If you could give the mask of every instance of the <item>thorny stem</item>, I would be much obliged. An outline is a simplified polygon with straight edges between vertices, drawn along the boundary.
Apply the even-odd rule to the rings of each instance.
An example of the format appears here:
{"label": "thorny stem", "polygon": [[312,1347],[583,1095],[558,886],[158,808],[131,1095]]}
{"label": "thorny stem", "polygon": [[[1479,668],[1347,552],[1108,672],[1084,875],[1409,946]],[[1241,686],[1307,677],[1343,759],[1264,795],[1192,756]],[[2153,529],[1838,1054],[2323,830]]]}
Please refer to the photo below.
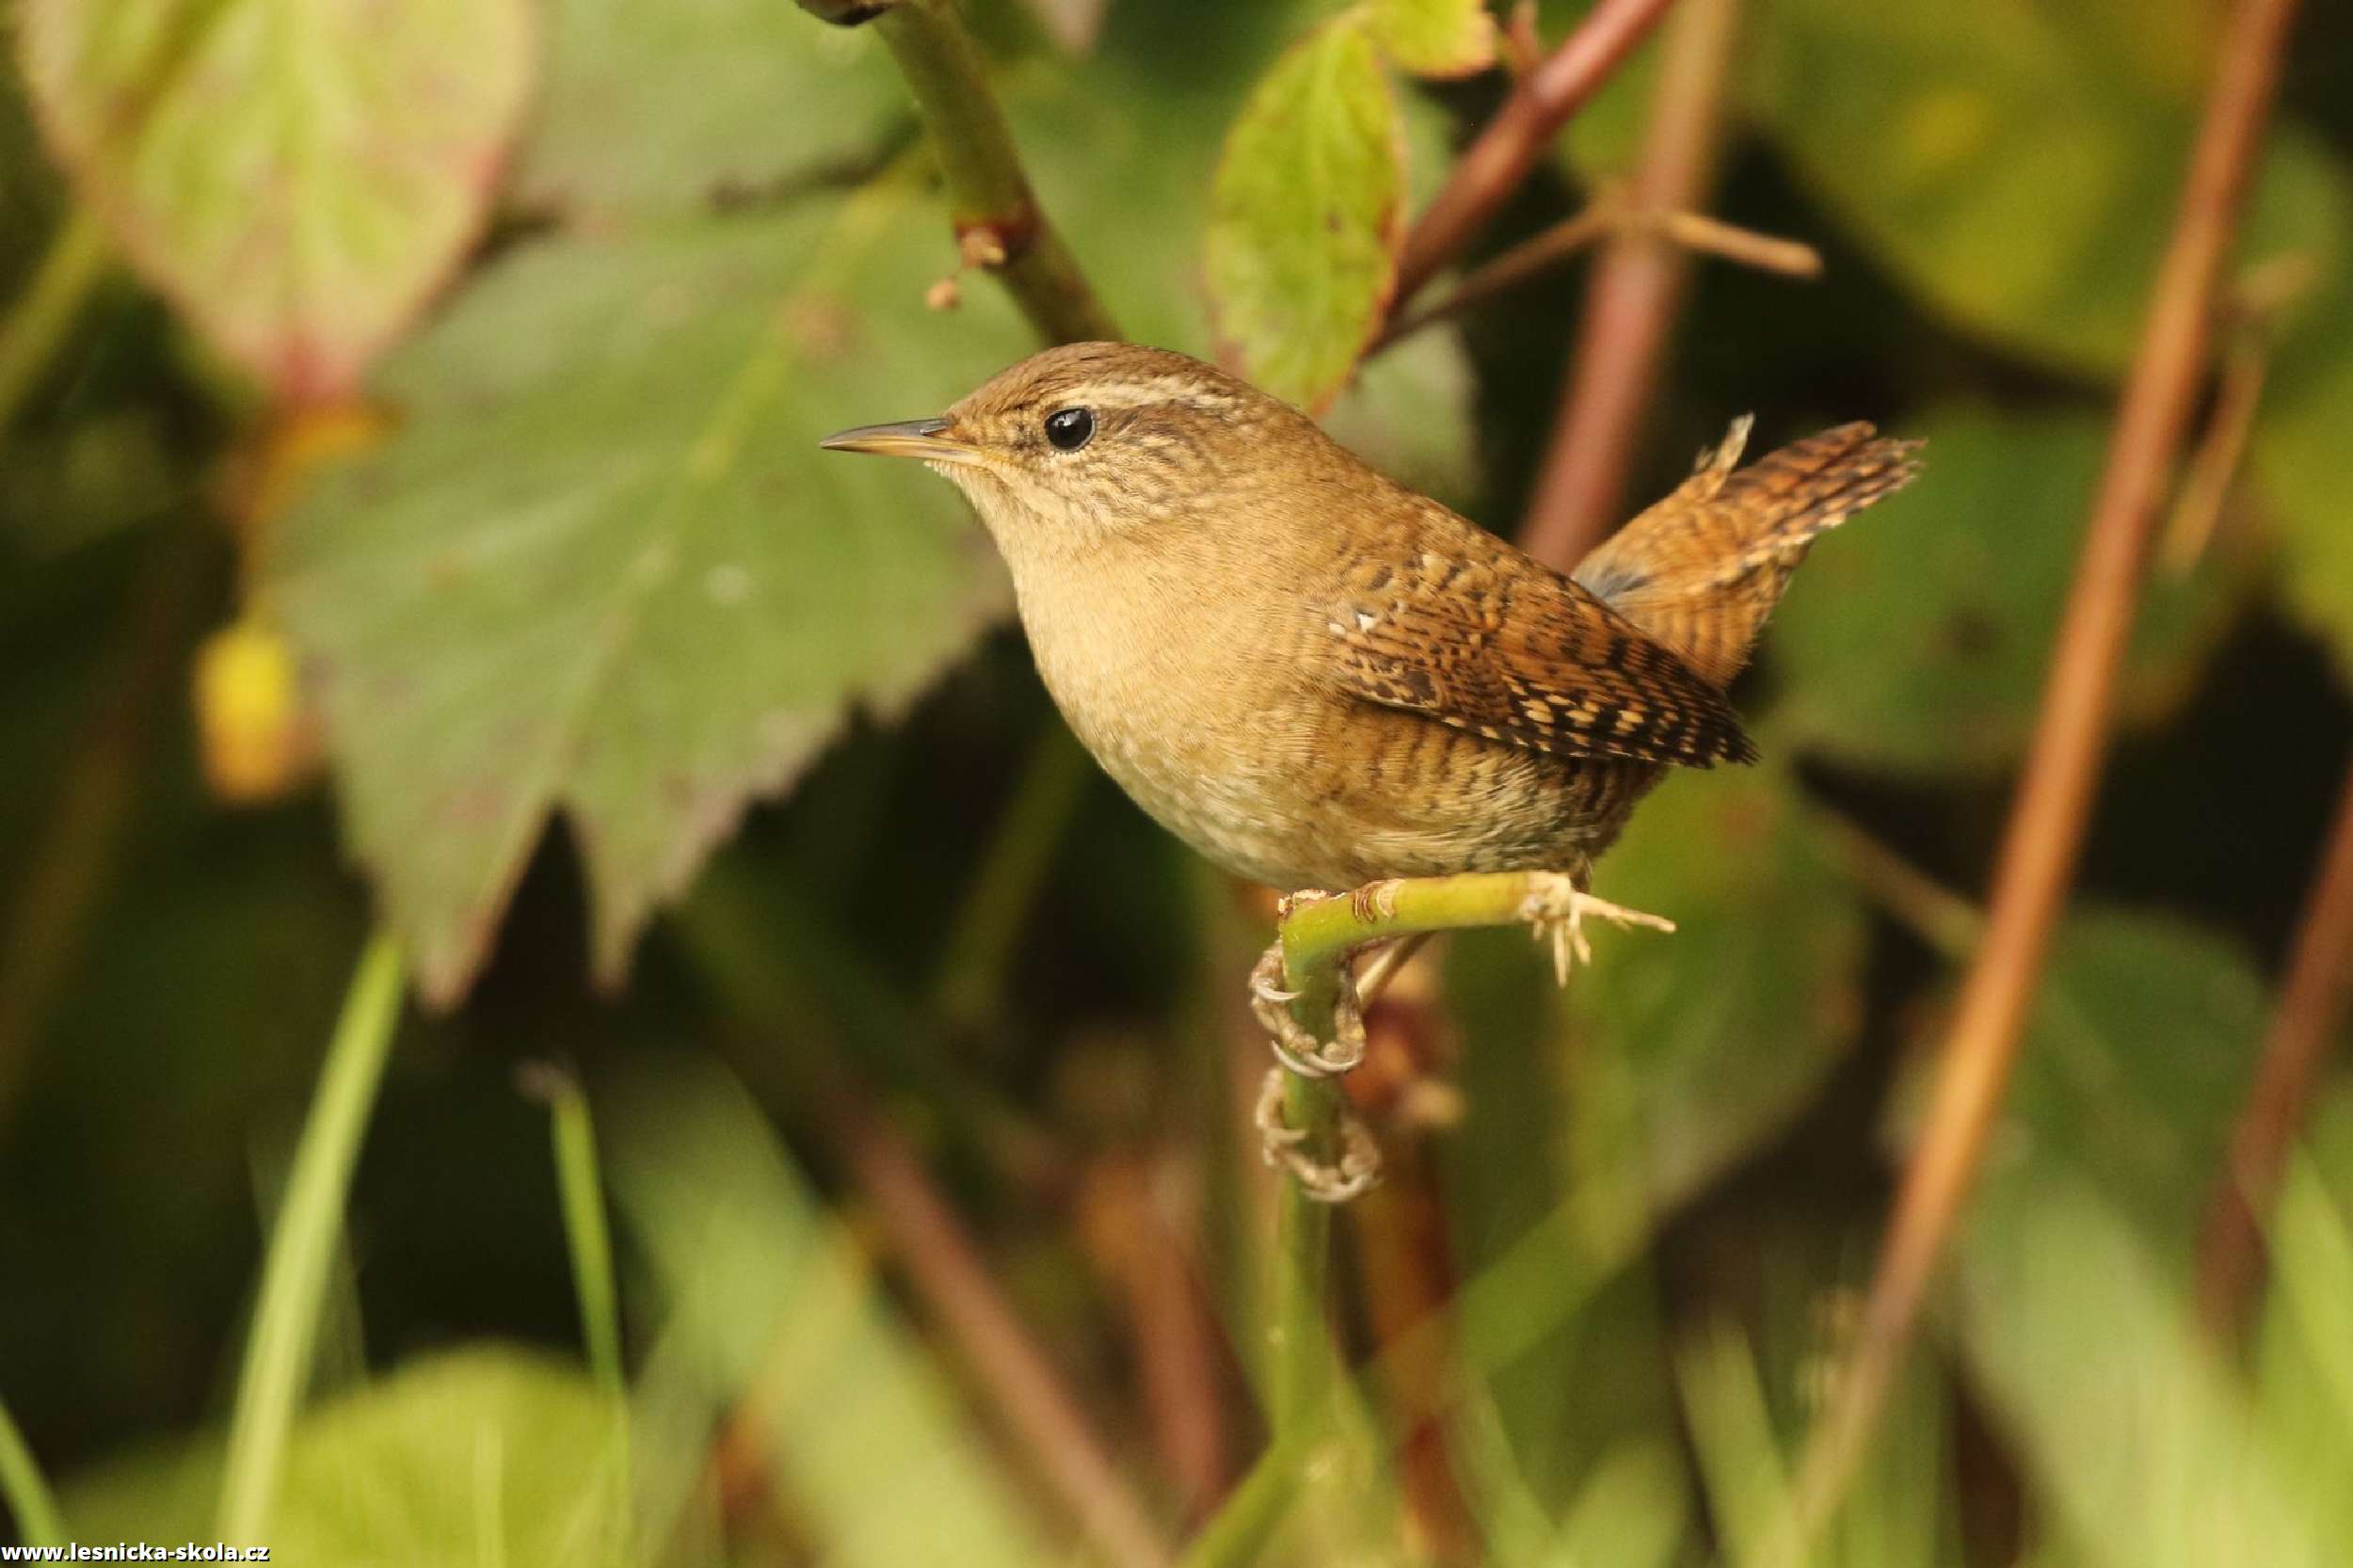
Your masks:
{"label": "thorny stem", "polygon": [[1905,1173],[1850,1361],[1808,1443],[1798,1482],[1797,1513],[1769,1560],[1795,1563],[1841,1500],[1890,1394],[1937,1262],[1963,1208],[2006,1089],[2024,1024],[2075,865],[2098,773],[2118,676],[2164,490],[2194,409],[2207,358],[2212,312],[2266,125],[2297,0],[2239,0],[2225,40],[2140,344],[2123,398],[2061,627],[2030,753],[1998,859],[1984,940],[1964,981],[1916,1151]]}
{"label": "thorny stem", "polygon": [[1122,336],[1037,200],[987,77],[980,52],[947,0],[800,0],[818,18],[844,25],[872,23],[897,61],[933,141],[946,182],[959,250],[967,262],[998,272],[1036,331],[1056,343],[1117,339]]}
{"label": "thorny stem", "polygon": [[2325,1057],[2353,1001],[2353,767],[2349,767],[2324,856],[2302,912],[2289,967],[2264,1046],[2255,1081],[2233,1139],[2228,1165],[2213,1199],[2201,1239],[2198,1277],[2200,1313],[2210,1330],[2228,1341],[2241,1333],[2263,1272],[2260,1217],[2267,1213],[2279,1187],[2290,1144],[2306,1117]]}
{"label": "thorny stem", "polygon": [[[1524,549],[1555,568],[1567,570],[1603,538],[1621,501],[1644,412],[1650,405],[1667,339],[1689,272],[1689,255],[1654,222],[1626,225],[1612,238],[1589,278],[1584,321],[1555,429],[1520,536]],[[1625,201],[1634,215],[1686,213],[1703,200],[1709,180],[1738,19],[1737,0],[1689,0],[1668,30],[1642,153]]]}
{"label": "thorny stem", "polygon": [[1560,127],[1594,94],[1665,13],[1671,0],[1599,0],[1576,31],[1517,83],[1506,104],[1456,163],[1442,189],[1412,229],[1401,256],[1394,299],[1399,312],[1461,250],[1510,196],[1545,151]]}

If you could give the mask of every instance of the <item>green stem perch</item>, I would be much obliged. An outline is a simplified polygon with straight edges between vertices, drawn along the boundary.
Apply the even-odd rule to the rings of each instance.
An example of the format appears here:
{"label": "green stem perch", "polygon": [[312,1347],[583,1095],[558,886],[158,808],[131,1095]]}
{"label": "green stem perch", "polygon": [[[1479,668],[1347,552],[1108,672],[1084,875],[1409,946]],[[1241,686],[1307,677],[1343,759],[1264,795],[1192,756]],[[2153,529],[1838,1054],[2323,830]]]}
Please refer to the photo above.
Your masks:
{"label": "green stem perch", "polygon": [[[1569,878],[1559,872],[1473,872],[1442,877],[1377,882],[1350,894],[1299,904],[1282,920],[1279,936],[1292,1017],[1317,1040],[1332,1040],[1346,965],[1353,953],[1368,943],[1419,934],[1530,922],[1565,916],[1573,890]],[[1285,1185],[1279,1215],[1281,1277],[1277,1282],[1270,1417],[1277,1444],[1292,1447],[1308,1441],[1326,1413],[1335,1367],[1324,1312],[1329,1256],[1330,1206],[1312,1197],[1295,1180]],[[1285,1124],[1307,1134],[1303,1151],[1315,1162],[1329,1165],[1339,1158],[1342,1099],[1336,1080],[1290,1077],[1285,1084]]]}
{"label": "green stem perch", "polygon": [[871,23],[879,32],[905,78],[941,162],[960,250],[968,261],[999,272],[1036,331],[1053,343],[1119,339],[1122,335],[1043,211],[1031,185],[1002,113],[989,87],[982,56],[957,15],[953,0],[800,0],[804,8],[824,21],[844,25]]}
{"label": "green stem perch", "polygon": [[220,1539],[240,1543],[266,1541],[292,1423],[309,1378],[327,1284],[360,1146],[395,1032],[405,968],[400,948],[380,931],[363,951],[328,1052],[271,1236],[230,1427],[219,1520]]}

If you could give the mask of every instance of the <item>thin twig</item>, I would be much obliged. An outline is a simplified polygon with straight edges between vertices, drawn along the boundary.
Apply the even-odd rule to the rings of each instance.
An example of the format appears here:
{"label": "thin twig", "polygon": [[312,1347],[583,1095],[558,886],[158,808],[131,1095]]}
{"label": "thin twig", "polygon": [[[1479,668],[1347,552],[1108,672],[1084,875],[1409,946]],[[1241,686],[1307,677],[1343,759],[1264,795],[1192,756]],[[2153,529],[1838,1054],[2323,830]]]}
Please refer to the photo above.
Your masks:
{"label": "thin twig", "polygon": [[800,0],[813,15],[840,25],[872,23],[896,59],[932,139],[945,177],[959,251],[967,262],[999,273],[1036,331],[1052,343],[1116,339],[1122,335],[1046,215],[1030,184],[1006,122],[988,83],[982,56],[950,0]]}
{"label": "thin twig", "polygon": [[0,432],[4,432],[73,325],[97,280],[103,276],[110,250],[99,221],[79,204],[63,218],[27,286],[0,319]]}
{"label": "thin twig", "polygon": [[1824,805],[1809,810],[1815,829],[1861,892],[1940,955],[1953,961],[1965,961],[1983,938],[1984,916],[1973,904],[1919,869],[1848,816]]}
{"label": "thin twig", "polygon": [[1060,1374],[1008,1304],[975,1244],[932,1183],[920,1160],[887,1120],[875,1114],[837,1077],[822,1086],[824,1124],[891,1240],[892,1253],[1037,1465],[1108,1560],[1124,1568],[1160,1568],[1171,1559],[1157,1528],[1129,1491]]}
{"label": "thin twig", "polygon": [[2296,0],[2241,0],[2233,17],[2095,500],[2025,772],[1996,867],[1986,936],[1963,984],[1917,1149],[1905,1173],[1849,1365],[1808,1443],[1798,1487],[1798,1517],[1776,1560],[1792,1562],[1838,1505],[1887,1400],[1938,1260],[1962,1209],[2006,1088],[2024,1023],[2073,872],[2098,775],[2116,686],[2164,490],[2188,425],[2207,360],[2212,312],[2263,138]]}
{"label": "thin twig", "polygon": [[2279,1186],[2289,1145],[2306,1119],[2326,1056],[2353,1002],[2353,767],[2349,767],[2320,866],[2302,912],[2289,967],[2265,1042],[2256,1079],[2233,1139],[2229,1165],[2211,1203],[2201,1240],[2197,1277],[2201,1318],[2216,1336],[2233,1340],[2242,1332],[2263,1273],[2261,1217],[2268,1213]]}
{"label": "thin twig", "polygon": [[1593,96],[1662,17],[1671,0],[1600,0],[1573,34],[1519,81],[1505,104],[1456,163],[1443,187],[1414,226],[1403,249],[1394,298],[1399,311],[1456,255],[1497,212],[1548,148],[1555,134]]}
{"label": "thin twig", "polygon": [[1528,280],[1609,233],[1644,226],[1678,246],[1791,278],[1818,278],[1823,267],[1819,252],[1805,243],[1765,234],[1698,214],[1677,213],[1644,215],[1627,210],[1620,200],[1605,194],[1575,215],[1508,249],[1467,274],[1445,298],[1399,319],[1385,328],[1366,353],[1369,359],[1421,330]]}
{"label": "thin twig", "polygon": [[[1689,253],[1657,225],[1635,224],[1613,238],[1589,278],[1583,324],[1555,430],[1521,531],[1521,543],[1537,558],[1565,571],[1605,536],[1622,498],[1643,413],[1649,408],[1667,340],[1690,266]],[[1641,156],[1626,199],[1636,214],[1688,214],[1700,204],[1709,183],[1737,23],[1737,0],[1690,0],[1668,33]]]}
{"label": "thin twig", "polygon": [[1172,1148],[1110,1155],[1093,1165],[1080,1191],[1080,1237],[1096,1266],[1113,1288],[1129,1325],[1147,1422],[1188,1525],[1206,1517],[1232,1480],[1226,1407],[1228,1366],[1216,1316],[1206,1294],[1197,1247],[1197,1179],[1190,1162]]}
{"label": "thin twig", "polygon": [[[782,934],[745,884],[713,866],[697,896],[680,910],[673,922],[685,956],[747,1040],[760,1048],[739,1052],[747,1080],[799,1106],[818,1107],[817,1122],[858,1179],[897,1261],[1039,1470],[1111,1561],[1130,1568],[1165,1562],[1168,1553],[1054,1368],[1006,1302],[978,1250],[895,1128],[871,1110],[844,1064],[849,1053],[827,1027],[824,1008],[808,998],[775,954],[805,950],[804,935]],[[775,1049],[772,1042],[790,1036],[792,1051]]]}

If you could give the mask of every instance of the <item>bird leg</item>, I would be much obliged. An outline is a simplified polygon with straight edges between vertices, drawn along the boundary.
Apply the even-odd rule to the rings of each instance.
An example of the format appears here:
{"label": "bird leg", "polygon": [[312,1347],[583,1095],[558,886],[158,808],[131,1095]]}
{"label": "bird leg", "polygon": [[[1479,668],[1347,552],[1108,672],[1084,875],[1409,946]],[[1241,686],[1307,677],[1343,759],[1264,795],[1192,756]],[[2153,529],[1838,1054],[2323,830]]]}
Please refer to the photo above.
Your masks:
{"label": "bird leg", "polygon": [[1670,920],[1612,904],[1586,892],[1575,874],[1557,872],[1531,872],[1530,890],[1517,912],[1520,919],[1529,922],[1536,940],[1551,942],[1557,982],[1564,986],[1573,963],[1592,964],[1592,952],[1581,927],[1586,917],[1604,919],[1623,926],[1641,926],[1671,933],[1677,928]]}
{"label": "bird leg", "polygon": [[1289,1005],[1299,994],[1284,987],[1285,963],[1280,940],[1263,953],[1250,975],[1249,989],[1254,1015],[1271,1035],[1273,1053],[1283,1067],[1304,1078],[1320,1080],[1347,1073],[1361,1064],[1367,1049],[1367,1038],[1356,986],[1349,966],[1342,966],[1334,1009],[1335,1039],[1320,1041],[1295,1019]]}
{"label": "bird leg", "polygon": [[1381,1159],[1377,1143],[1362,1121],[1343,1110],[1338,1127],[1342,1144],[1339,1160],[1327,1165],[1305,1152],[1306,1131],[1289,1127],[1282,1118],[1287,1082],[1280,1067],[1269,1070],[1256,1108],[1255,1119],[1262,1135],[1262,1157],[1269,1165],[1288,1171],[1307,1197],[1328,1204],[1345,1203],[1362,1194],[1378,1181]]}

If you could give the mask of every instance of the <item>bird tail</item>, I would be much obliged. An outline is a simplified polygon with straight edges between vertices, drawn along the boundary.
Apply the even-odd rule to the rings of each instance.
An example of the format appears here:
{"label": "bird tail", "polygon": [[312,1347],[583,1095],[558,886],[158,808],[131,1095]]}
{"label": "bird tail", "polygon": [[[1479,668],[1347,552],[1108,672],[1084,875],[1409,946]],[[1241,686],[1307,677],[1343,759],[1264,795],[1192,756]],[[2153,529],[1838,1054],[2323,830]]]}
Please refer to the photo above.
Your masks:
{"label": "bird tail", "polygon": [[1591,552],[1574,572],[1575,579],[1720,688],[1728,684],[1746,664],[1755,638],[1814,538],[1916,477],[1919,442],[1880,439],[1867,422],[1837,426],[1782,449],[1745,469],[1736,469],[1752,422],[1743,415],[1715,451],[1703,453],[1692,477]]}

